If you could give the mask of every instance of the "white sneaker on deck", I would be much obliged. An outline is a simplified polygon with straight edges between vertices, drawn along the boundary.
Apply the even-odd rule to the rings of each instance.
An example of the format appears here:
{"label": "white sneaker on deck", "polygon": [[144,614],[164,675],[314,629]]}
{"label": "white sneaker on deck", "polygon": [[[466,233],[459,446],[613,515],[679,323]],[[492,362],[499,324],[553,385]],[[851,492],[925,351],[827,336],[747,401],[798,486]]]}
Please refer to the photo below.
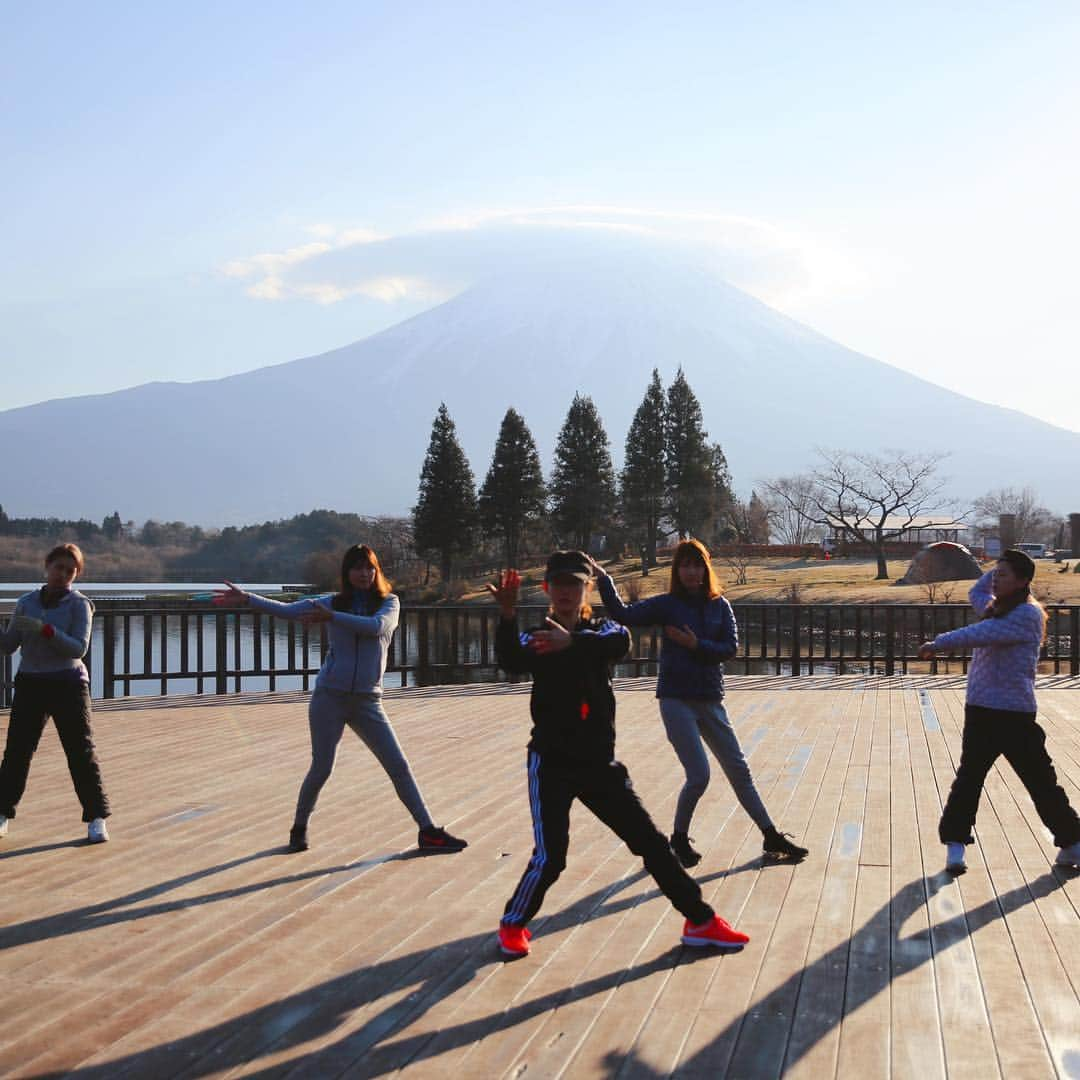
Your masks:
{"label": "white sneaker on deck", "polygon": [[1060,849],[1055,861],[1055,865],[1076,868],[1080,868],[1080,840],[1078,842]]}
{"label": "white sneaker on deck", "polygon": [[958,842],[946,842],[946,870],[953,873],[959,873],[966,870],[965,853],[965,844]]}
{"label": "white sneaker on deck", "polygon": [[8,830],[8,818],[4,815],[0,815],[0,838],[6,837]]}
{"label": "white sneaker on deck", "polygon": [[109,837],[104,818],[95,818],[88,824],[88,842],[93,843],[102,843],[109,840]]}

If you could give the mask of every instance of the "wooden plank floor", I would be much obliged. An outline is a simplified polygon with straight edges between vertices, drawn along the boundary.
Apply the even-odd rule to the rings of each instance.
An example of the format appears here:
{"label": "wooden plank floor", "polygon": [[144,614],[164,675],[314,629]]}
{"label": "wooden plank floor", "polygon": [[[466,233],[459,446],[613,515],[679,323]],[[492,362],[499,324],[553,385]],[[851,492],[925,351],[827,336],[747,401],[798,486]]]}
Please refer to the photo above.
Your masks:
{"label": "wooden plank floor", "polygon": [[[506,1077],[958,1077],[1080,1077],[1080,876],[1051,867],[1056,850],[1008,766],[990,776],[966,876],[945,876],[935,826],[959,756],[962,678],[760,678],[731,678],[728,706],[772,816],[813,850],[802,865],[762,865],[759,835],[736,804],[718,767],[692,830],[705,858],[695,872],[715,909],[753,936],[748,948],[727,957],[679,946],[680,921],[632,855],[584,809],[574,808],[569,865],[534,924],[534,952],[525,960],[504,963],[493,943],[498,916],[529,855],[531,840],[524,771],[528,688],[503,685],[388,691],[386,705],[436,819],[471,841],[462,854],[418,857],[413,826],[376,762],[349,733],[311,829],[312,850],[292,855],[282,849],[308,753],[305,698],[298,694],[118,702],[98,707],[94,726],[114,811],[108,845],[88,847],[54,728],[43,739],[19,813],[0,849],[0,1075],[101,1077],[311,1076]],[[648,808],[667,830],[682,774],[662,732],[650,679],[619,683],[619,752]],[[1038,700],[1052,755],[1073,803],[1080,806],[1080,679],[1043,679]]]}

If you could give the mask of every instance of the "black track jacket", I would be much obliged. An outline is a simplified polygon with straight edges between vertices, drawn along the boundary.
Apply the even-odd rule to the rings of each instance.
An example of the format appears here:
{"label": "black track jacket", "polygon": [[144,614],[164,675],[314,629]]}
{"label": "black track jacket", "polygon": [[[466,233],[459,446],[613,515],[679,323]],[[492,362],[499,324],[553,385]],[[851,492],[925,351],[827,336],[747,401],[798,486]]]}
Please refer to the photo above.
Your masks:
{"label": "black track jacket", "polygon": [[625,627],[606,618],[593,617],[578,622],[572,632],[572,645],[563,651],[541,655],[530,649],[531,633],[548,627],[542,625],[519,635],[516,619],[500,619],[496,637],[496,655],[500,667],[510,673],[530,673],[533,678],[530,707],[533,724],[529,748],[543,755],[575,762],[604,764],[614,759],[615,727],[615,703],[611,677],[611,665],[625,655],[630,646],[630,635]]}

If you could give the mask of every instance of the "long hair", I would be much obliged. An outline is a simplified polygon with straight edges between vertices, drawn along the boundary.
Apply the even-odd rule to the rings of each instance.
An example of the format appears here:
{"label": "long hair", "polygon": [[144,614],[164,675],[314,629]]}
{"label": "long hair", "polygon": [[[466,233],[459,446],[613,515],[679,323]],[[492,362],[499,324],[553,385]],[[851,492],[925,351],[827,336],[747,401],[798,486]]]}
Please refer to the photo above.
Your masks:
{"label": "long hair", "polygon": [[372,585],[367,592],[366,606],[373,610],[392,590],[391,584],[384,575],[375,552],[368,545],[356,544],[347,549],[343,556],[341,567],[341,589],[334,597],[331,605],[334,610],[351,612],[356,592],[349,579],[349,572],[358,565],[365,564],[371,567],[375,573]]}
{"label": "long hair", "polygon": [[672,562],[669,592],[684,597],[689,595],[680,580],[678,572],[681,565],[693,561],[699,562],[704,566],[705,574],[703,589],[706,599],[714,599],[722,595],[722,588],[713,571],[709,550],[697,539],[688,539],[678,542]]}

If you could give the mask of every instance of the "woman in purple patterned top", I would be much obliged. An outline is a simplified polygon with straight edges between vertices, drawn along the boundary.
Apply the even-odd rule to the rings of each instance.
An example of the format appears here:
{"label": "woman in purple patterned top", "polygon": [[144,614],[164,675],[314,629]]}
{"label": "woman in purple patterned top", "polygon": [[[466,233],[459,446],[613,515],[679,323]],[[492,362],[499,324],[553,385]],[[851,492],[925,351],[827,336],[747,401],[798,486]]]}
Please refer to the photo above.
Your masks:
{"label": "woman in purple patterned top", "polygon": [[1037,722],[1034,683],[1040,651],[1045,635],[1046,615],[1029,590],[1036,564],[1023,552],[1011,549],[973,587],[968,597],[981,620],[961,628],[940,634],[920,647],[919,657],[930,660],[938,652],[971,646],[972,658],[968,675],[961,759],[939,826],[939,837],[946,846],[946,869],[959,874],[966,869],[964,847],[975,840],[971,834],[986,776],[999,755],[1003,755],[1025,785],[1045,826],[1052,832],[1059,849],[1057,865],[1080,867],[1080,819],[1058,782],[1051,758],[1045,748],[1045,733]]}

